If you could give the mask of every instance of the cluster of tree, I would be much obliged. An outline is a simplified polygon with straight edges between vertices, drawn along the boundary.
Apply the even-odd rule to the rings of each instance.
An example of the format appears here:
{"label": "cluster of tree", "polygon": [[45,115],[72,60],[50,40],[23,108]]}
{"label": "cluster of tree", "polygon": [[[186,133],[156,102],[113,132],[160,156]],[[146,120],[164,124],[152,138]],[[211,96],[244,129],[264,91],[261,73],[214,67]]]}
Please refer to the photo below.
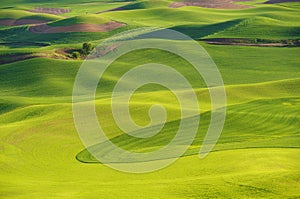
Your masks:
{"label": "cluster of tree", "polygon": [[82,48],[78,51],[73,51],[71,57],[74,59],[78,59],[83,56],[85,57],[86,56],[93,50],[93,47],[91,43],[85,43],[87,42],[83,43]]}

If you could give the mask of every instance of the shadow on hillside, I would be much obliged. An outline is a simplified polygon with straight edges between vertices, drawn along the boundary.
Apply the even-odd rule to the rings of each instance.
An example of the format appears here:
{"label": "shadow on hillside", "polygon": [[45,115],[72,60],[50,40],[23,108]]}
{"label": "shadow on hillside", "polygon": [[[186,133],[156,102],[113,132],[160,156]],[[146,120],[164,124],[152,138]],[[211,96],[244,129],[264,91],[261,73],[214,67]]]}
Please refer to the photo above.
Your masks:
{"label": "shadow on hillside", "polygon": [[239,19],[235,20],[229,21],[213,24],[210,25],[196,24],[183,25],[171,27],[171,29],[178,31],[189,36],[194,39],[198,39],[215,33],[219,32],[236,25],[240,23],[244,19]]}

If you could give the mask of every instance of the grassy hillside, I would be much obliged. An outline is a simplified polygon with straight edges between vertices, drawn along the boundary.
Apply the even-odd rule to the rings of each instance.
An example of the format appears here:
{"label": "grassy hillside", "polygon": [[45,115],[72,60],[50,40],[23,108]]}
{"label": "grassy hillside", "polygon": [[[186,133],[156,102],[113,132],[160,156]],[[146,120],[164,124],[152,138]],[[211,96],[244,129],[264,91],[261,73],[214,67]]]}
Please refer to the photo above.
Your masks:
{"label": "grassy hillside", "polygon": [[[173,27],[174,29],[178,29],[178,27],[187,27],[185,33],[195,38],[200,38],[205,36],[214,37],[256,38],[267,38],[271,39],[282,38],[299,38],[299,25],[298,9],[292,8],[288,8],[276,5],[272,5],[270,6],[261,6],[254,8],[241,11],[239,10],[221,10],[193,7],[185,7],[176,9],[168,8],[160,8],[137,10],[124,11],[107,13],[102,14],[105,16],[131,24],[138,25],[148,25],[162,27]],[[183,19],[190,19],[188,20],[181,20]]]}
{"label": "grassy hillside", "polygon": [[0,41],[6,43],[16,42],[25,43],[29,41],[38,42],[44,42],[49,43],[53,45],[58,44],[65,44],[67,47],[67,44],[82,44],[83,42],[94,41],[98,41],[108,37],[112,34],[115,34],[128,29],[132,28],[132,26],[127,26],[113,30],[109,32],[67,32],[46,34],[42,33],[39,34],[30,32],[28,26],[24,26],[20,27],[17,27],[7,28],[0,30],[0,34],[2,35]]}
{"label": "grassy hillside", "polygon": [[[277,40],[299,39],[300,32],[299,3],[263,4],[259,1],[243,2],[255,7],[242,10],[225,10],[194,7],[168,8],[169,1],[138,1],[84,0],[67,1],[5,0],[0,3],[0,19],[36,19],[49,21],[49,26],[67,26],[77,24],[102,24],[111,20],[126,23],[126,27],[103,33],[78,32],[70,33],[37,34],[29,31],[29,25],[0,27],[0,59],[7,59],[11,56],[37,54],[44,56],[0,65],[0,198],[171,198],[299,198],[300,154],[300,86],[300,72],[299,47],[270,47],[214,45],[199,41],[216,63],[224,80],[227,97],[227,114],[224,128],[219,141],[213,151],[205,159],[199,159],[198,154],[211,118],[211,104],[208,91],[203,81],[187,61],[173,54],[152,49],[139,50],[124,55],[115,61],[105,72],[100,82],[101,87],[97,88],[95,104],[98,119],[110,140],[122,148],[136,152],[150,152],[162,147],[172,139],[178,128],[181,115],[177,99],[165,87],[150,85],[139,88],[130,101],[130,109],[133,120],[140,125],[147,125],[150,121],[148,111],[153,104],[158,103],[164,106],[168,114],[167,123],[159,134],[145,140],[132,137],[122,132],[116,124],[111,113],[111,92],[120,77],[133,67],[147,63],[158,63],[167,65],[181,72],[190,82],[196,93],[201,110],[200,124],[196,138],[185,154],[170,166],[158,171],[141,175],[119,172],[100,163],[88,152],[78,136],[73,119],[72,106],[72,98],[73,84],[78,70],[83,60],[68,60],[47,58],[48,54],[61,50],[81,48],[83,42],[90,42],[96,45],[102,40],[125,30],[146,26],[168,27],[186,34],[195,39],[230,38],[245,38]],[[59,15],[26,12],[36,6],[71,9],[71,12]],[[123,6],[123,10],[94,13]],[[108,147],[104,150],[98,150],[99,155],[113,150]],[[198,119],[199,115],[184,119],[190,121]],[[91,146],[98,149],[107,143]]]}
{"label": "grassy hillside", "polygon": [[120,6],[121,10],[128,10],[145,9],[161,7],[168,7],[170,5],[170,1],[160,0],[155,0],[151,1],[140,1],[131,3],[121,7]]}
{"label": "grassy hillside", "polygon": [[53,21],[58,20],[63,18],[61,17],[56,15],[44,14],[36,14],[29,12],[21,10],[18,10],[6,9],[4,10],[0,10],[0,19],[34,19],[38,20]]}
{"label": "grassy hillside", "polygon": [[[298,48],[272,48],[248,47],[228,46],[230,47],[205,45],[205,47],[212,57],[218,66],[226,85],[238,84],[245,84],[263,82],[284,79],[296,78],[300,76],[300,72],[297,65],[299,62],[297,58]],[[0,68],[2,74],[0,84],[1,94],[5,96],[13,95],[30,96],[44,96],[45,94],[53,96],[70,96],[72,91],[72,87],[76,73],[82,61],[69,61],[38,58],[40,59],[33,59],[2,65]],[[105,73],[103,79],[106,83],[106,88],[99,88],[99,93],[108,92],[112,90],[118,78],[127,71],[134,66],[154,61],[152,57],[156,57],[155,62],[163,64],[167,64],[182,72],[195,88],[204,87],[203,81],[197,76],[190,72],[192,68],[187,62],[176,56],[156,50],[148,50],[146,51],[137,51],[124,56],[116,61]],[[171,59],[164,60],[167,55]],[[233,70],[235,75],[230,74]]]}
{"label": "grassy hillside", "polygon": [[2,1],[1,2],[1,8],[8,9],[25,10],[34,10],[35,7],[52,8],[57,8],[70,9],[70,12],[62,14],[60,15],[64,16],[68,16],[81,15],[88,13],[90,14],[108,10],[112,9],[126,5],[131,2],[135,2],[133,1],[119,0],[120,1],[106,0],[100,0],[102,1],[94,0],[87,0],[89,1],[78,0],[70,2],[71,1],[55,1],[51,0],[47,1],[30,1],[18,0],[10,1],[4,0]]}
{"label": "grassy hillside", "polygon": [[81,16],[71,17],[70,18],[59,20],[49,24],[49,25],[54,26],[67,26],[77,24],[87,23],[88,24],[103,24],[109,22],[109,20],[101,17],[98,15],[85,15]]}
{"label": "grassy hillside", "polygon": [[[297,113],[299,112],[299,98],[282,98],[278,99],[267,99],[248,102],[230,106],[228,105],[227,122],[223,130],[222,136],[214,150],[215,151],[254,148],[299,148],[299,131],[297,125],[300,119]],[[121,148],[131,151],[138,152],[148,152],[157,150],[167,144],[174,137],[180,121],[177,120],[167,123],[159,135],[150,138],[146,141],[143,139],[139,139],[126,135],[120,135],[110,140]],[[197,155],[199,152],[201,144],[203,141],[205,133],[207,130],[210,118],[210,114],[208,112],[201,115],[201,119],[200,128],[196,137],[193,143],[186,152],[185,155]],[[105,155],[109,151],[113,150],[108,143],[103,143],[91,147],[91,150],[95,151],[99,154]],[[91,156],[87,150],[84,150],[76,156],[80,161],[87,162],[99,162]],[[248,129],[243,129],[242,134],[240,127],[244,127],[246,123],[248,125]],[[195,118],[188,118],[187,120],[191,121]],[[238,118],[244,118],[239,121]],[[274,126],[271,129],[269,125]],[[269,110],[271,106],[273,110]]]}
{"label": "grassy hillside", "polygon": [[[110,20],[114,20],[125,23],[128,25],[125,29],[129,29],[141,26],[145,26],[168,27],[182,32],[196,39],[205,38],[243,38],[266,39],[299,39],[300,27],[298,14],[298,9],[294,7],[285,7],[277,5],[261,5],[255,8],[243,10],[232,10],[234,11],[210,9],[195,7],[185,7],[176,9],[170,8],[153,8],[133,10],[112,11],[96,15],[90,14],[82,14],[50,23],[50,25],[57,26],[64,26],[81,23],[101,24]],[[14,28],[0,30],[1,38],[3,42],[10,41],[15,41],[22,42],[30,40],[40,41],[44,41],[60,43],[75,43],[81,40],[86,40],[85,37],[89,37],[89,40],[100,40],[124,29],[114,31],[110,34],[94,33],[76,33],[44,34],[40,35],[29,32],[27,28]],[[30,16],[31,19],[35,17],[39,18],[40,14]],[[13,11],[13,15],[19,15],[17,11]]]}

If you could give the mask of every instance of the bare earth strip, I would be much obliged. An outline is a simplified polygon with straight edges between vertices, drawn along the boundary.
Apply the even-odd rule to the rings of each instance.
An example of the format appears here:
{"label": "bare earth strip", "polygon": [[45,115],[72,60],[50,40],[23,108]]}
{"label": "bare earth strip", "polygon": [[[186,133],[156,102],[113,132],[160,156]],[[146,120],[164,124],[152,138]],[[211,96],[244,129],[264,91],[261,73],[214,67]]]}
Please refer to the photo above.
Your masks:
{"label": "bare earth strip", "polygon": [[284,47],[288,46],[287,44],[277,43],[262,43],[258,44],[250,43],[242,43],[226,42],[217,42],[207,41],[206,43],[210,44],[219,45],[226,45],[243,46],[253,46],[270,47]]}
{"label": "bare earth strip", "polygon": [[22,55],[8,55],[0,56],[0,64],[4,64],[11,63],[18,61],[26,60],[28,59],[40,57],[35,55],[29,54],[24,54]]}
{"label": "bare earth strip", "polygon": [[244,46],[250,46],[269,47],[286,47],[299,46],[299,42],[296,40],[287,40],[273,41],[269,41],[267,40],[258,42],[252,41],[248,39],[238,38],[216,38],[212,39],[206,39],[200,40],[205,42],[208,44],[221,45],[225,45]]}
{"label": "bare earth strip", "polygon": [[78,24],[67,26],[50,26],[46,24],[42,24],[34,26],[31,26],[29,29],[30,32],[35,33],[52,33],[71,32],[107,32],[121,27],[126,26],[126,24],[113,21],[107,23],[99,25],[97,24]]}
{"label": "bare earth strip", "polygon": [[27,10],[30,12],[38,13],[42,13],[53,14],[58,15],[71,12],[71,10],[70,9],[58,8],[47,8],[39,7],[35,7],[34,10]]}
{"label": "bare earth strip", "polygon": [[177,2],[172,3],[169,7],[173,8],[177,8],[185,6],[196,6],[209,8],[228,9],[241,9],[252,8],[252,6],[236,4],[233,2],[241,2],[250,1],[248,0],[206,0],[196,1],[197,0],[193,1]]}
{"label": "bare earth strip", "polygon": [[14,19],[2,19],[4,20],[0,20],[0,25],[9,26],[27,25],[30,24],[38,24],[47,23],[47,21],[43,20],[27,19],[22,19],[18,20]]}

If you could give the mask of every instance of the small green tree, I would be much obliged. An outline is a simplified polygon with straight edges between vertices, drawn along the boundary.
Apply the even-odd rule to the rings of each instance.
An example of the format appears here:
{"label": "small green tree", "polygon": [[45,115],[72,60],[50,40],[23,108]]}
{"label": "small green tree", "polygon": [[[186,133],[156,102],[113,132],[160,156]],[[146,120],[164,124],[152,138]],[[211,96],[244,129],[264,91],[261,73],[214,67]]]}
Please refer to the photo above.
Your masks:
{"label": "small green tree", "polygon": [[76,51],[72,52],[71,58],[72,57],[74,59],[79,59],[80,57],[80,53]]}
{"label": "small green tree", "polygon": [[87,42],[83,43],[82,50],[82,51],[84,55],[87,55],[92,51],[93,47],[92,49],[92,44],[90,43],[85,43]]}
{"label": "small green tree", "polygon": [[294,46],[294,41],[292,40],[288,40],[288,45],[290,46]]}

